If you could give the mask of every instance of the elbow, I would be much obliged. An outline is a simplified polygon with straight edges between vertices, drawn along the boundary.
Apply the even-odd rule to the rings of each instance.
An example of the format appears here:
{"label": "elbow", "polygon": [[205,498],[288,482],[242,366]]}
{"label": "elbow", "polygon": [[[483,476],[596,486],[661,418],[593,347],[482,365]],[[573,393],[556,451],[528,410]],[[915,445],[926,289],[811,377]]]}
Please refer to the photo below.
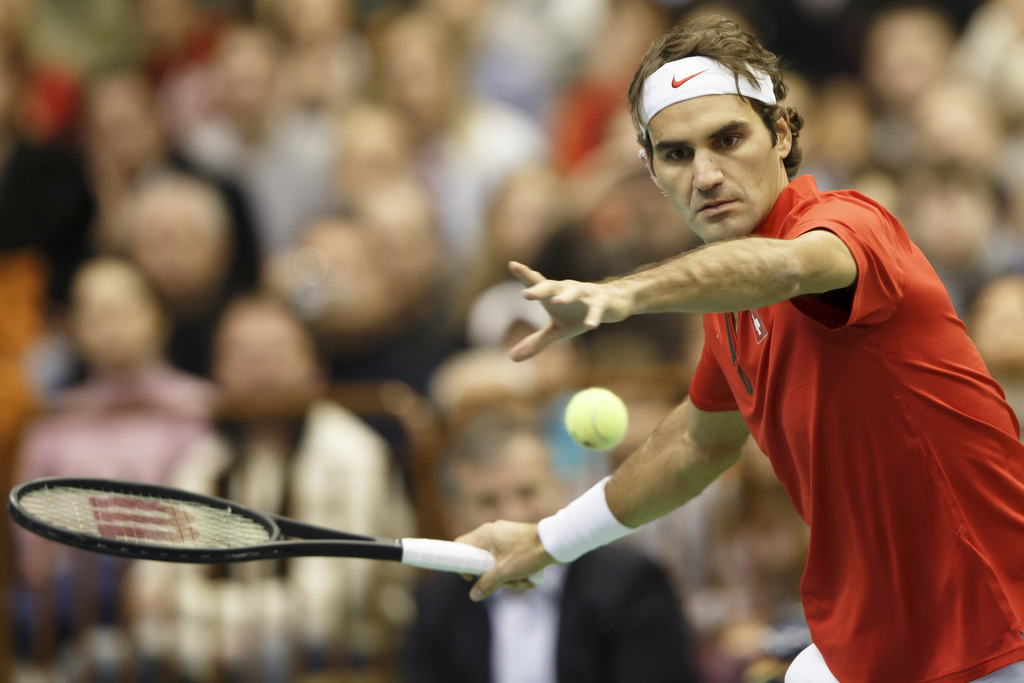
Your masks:
{"label": "elbow", "polygon": [[786,300],[807,292],[807,288],[810,282],[812,275],[799,259],[788,256],[776,268],[778,300]]}

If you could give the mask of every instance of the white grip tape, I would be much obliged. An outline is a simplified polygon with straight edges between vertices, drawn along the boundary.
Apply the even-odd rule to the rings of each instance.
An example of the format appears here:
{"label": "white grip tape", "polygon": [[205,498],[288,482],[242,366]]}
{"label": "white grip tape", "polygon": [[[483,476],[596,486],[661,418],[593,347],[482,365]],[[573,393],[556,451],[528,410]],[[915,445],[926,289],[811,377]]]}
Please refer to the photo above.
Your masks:
{"label": "white grip tape", "polygon": [[[401,542],[403,552],[401,562],[407,565],[425,569],[477,575],[481,575],[492,568],[496,562],[494,556],[488,551],[473,545],[442,540],[421,538],[403,538]],[[534,586],[540,586],[543,580],[544,571],[540,570],[529,577]]]}
{"label": "white grip tape", "polygon": [[402,542],[402,563],[408,565],[426,569],[478,575],[487,571],[496,563],[493,555],[486,550],[472,545],[443,540],[419,538],[404,538]]}
{"label": "white grip tape", "polygon": [[610,477],[606,477],[554,515],[543,519],[538,525],[538,534],[545,551],[561,563],[571,562],[584,554],[634,532],[636,529],[622,524],[614,516],[607,504],[605,487]]}

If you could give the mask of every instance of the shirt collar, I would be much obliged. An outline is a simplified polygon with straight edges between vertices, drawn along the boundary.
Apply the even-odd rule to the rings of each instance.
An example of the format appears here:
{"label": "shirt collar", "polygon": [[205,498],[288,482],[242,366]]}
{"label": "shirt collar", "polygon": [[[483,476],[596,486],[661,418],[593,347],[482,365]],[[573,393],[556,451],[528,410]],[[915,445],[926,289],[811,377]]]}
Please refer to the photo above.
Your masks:
{"label": "shirt collar", "polygon": [[791,213],[794,208],[806,198],[819,192],[815,179],[810,175],[801,175],[791,181],[781,192],[768,216],[755,230],[752,234],[760,236],[772,237],[778,234],[784,219]]}

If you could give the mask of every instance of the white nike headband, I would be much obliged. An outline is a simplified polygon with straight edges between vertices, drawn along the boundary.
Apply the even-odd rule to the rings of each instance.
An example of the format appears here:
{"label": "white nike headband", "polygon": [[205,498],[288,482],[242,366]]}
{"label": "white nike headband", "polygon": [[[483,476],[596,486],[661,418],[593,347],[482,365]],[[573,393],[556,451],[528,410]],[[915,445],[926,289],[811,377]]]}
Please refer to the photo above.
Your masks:
{"label": "white nike headband", "polygon": [[646,79],[643,89],[640,110],[644,128],[658,112],[669,106],[689,99],[709,95],[730,94],[746,96],[767,104],[777,104],[773,84],[768,74],[758,70],[751,70],[758,84],[752,85],[749,80],[713,59],[702,56],[692,56],[664,64]]}

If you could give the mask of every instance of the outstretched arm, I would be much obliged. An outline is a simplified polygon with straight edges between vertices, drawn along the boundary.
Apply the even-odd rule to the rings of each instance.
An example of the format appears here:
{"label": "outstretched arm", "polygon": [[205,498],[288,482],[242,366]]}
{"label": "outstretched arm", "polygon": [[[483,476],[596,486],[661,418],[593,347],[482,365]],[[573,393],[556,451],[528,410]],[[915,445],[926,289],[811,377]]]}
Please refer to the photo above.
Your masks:
{"label": "outstretched arm", "polygon": [[[608,508],[620,524],[634,528],[663,515],[693,498],[738,459],[749,432],[739,412],[704,412],[686,400],[676,408],[623,464],[608,483],[605,491]],[[536,525],[505,522],[497,522],[484,525],[456,540],[488,549],[496,558],[495,567],[480,577],[471,591],[473,600],[482,599],[504,585],[522,585],[522,579],[555,562],[541,542]]]}
{"label": "outstretched arm", "polygon": [[523,360],[534,356],[554,341],[575,336],[608,322],[617,322],[636,314],[666,312],[727,312],[767,306],[799,295],[821,293],[846,287],[854,283],[857,276],[856,261],[840,237],[826,230],[814,230],[792,240],[752,237],[710,244],[638,272],[599,283],[550,280],[521,263],[512,262],[509,269],[526,287],[524,297],[542,302],[551,316],[548,325],[521,341],[510,352],[513,360]]}

